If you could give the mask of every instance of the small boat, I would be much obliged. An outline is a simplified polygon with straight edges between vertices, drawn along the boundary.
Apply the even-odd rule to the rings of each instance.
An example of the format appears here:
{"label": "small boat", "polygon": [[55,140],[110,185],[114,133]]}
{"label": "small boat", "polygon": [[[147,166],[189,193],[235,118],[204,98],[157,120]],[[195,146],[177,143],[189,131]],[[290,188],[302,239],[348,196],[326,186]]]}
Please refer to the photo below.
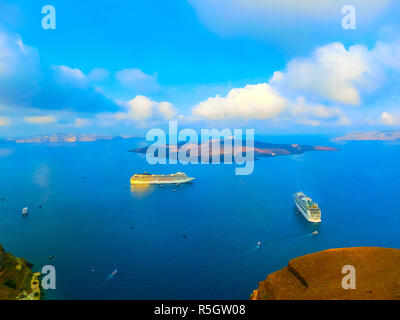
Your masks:
{"label": "small boat", "polygon": [[118,270],[116,268],[111,274],[111,276],[115,276],[117,274]]}
{"label": "small boat", "polygon": [[319,232],[317,231],[315,231],[311,234],[314,236],[319,234]]}
{"label": "small boat", "polygon": [[260,240],[257,244],[258,249],[260,246],[261,248],[261,242]]}
{"label": "small boat", "polygon": [[28,207],[24,207],[22,210],[22,214],[23,216],[27,216],[28,214]]}

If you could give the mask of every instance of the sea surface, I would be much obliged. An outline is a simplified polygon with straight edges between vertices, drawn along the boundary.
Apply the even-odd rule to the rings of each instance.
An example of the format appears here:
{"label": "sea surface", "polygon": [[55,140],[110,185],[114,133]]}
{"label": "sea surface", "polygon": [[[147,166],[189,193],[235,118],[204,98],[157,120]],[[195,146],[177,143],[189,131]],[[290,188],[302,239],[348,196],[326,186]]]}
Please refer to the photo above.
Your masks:
{"label": "sea surface", "polygon": [[[250,294],[267,275],[285,266],[291,258],[330,248],[358,246],[379,246],[400,248],[399,231],[400,221],[399,190],[400,176],[400,145],[395,143],[375,142],[352,142],[337,144],[322,136],[257,137],[264,142],[310,144],[336,147],[341,150],[334,152],[310,152],[300,155],[266,158],[255,161],[254,174],[247,176],[235,176],[235,165],[172,165],[154,166],[147,164],[143,155],[132,153],[127,150],[143,145],[143,140],[135,139],[66,144],[0,144],[0,200],[0,242],[7,250],[33,263],[35,272],[49,264],[56,268],[56,290],[45,291],[44,299],[248,299]],[[190,184],[131,190],[129,180],[132,174],[144,172],[167,173],[182,171],[196,180]],[[311,224],[295,212],[292,194],[301,190],[321,204],[323,223]],[[20,212],[24,206],[29,206],[29,216],[23,219]],[[320,233],[316,236],[311,235],[314,230]],[[110,275],[115,269],[119,270],[114,276]],[[262,242],[261,248],[256,247],[258,241]]]}

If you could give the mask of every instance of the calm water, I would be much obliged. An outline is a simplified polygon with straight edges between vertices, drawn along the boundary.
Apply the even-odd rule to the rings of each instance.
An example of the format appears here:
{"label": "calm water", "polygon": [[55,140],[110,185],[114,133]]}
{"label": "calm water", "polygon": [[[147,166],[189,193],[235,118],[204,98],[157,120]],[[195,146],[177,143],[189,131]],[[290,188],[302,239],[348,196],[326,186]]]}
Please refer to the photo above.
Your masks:
{"label": "calm water", "polygon": [[[233,165],[175,165],[156,167],[148,165],[143,156],[126,151],[138,145],[139,140],[85,143],[62,145],[0,145],[0,197],[6,200],[0,203],[0,242],[7,250],[32,262],[39,271],[43,265],[53,264],[57,271],[57,291],[46,292],[45,299],[247,299],[254,288],[270,273],[287,265],[288,260],[297,256],[329,248],[352,246],[375,246],[400,247],[398,232],[400,223],[398,186],[400,181],[400,145],[375,142],[358,142],[340,145],[340,152],[310,152],[303,155],[262,159],[255,162],[255,172],[249,176],[235,176]],[[197,178],[193,184],[143,190],[130,190],[129,179],[133,173],[145,171],[170,174],[179,170]],[[323,211],[323,223],[316,227],[294,212],[292,194],[302,189],[319,203]],[[319,145],[333,145],[326,137],[260,137],[267,142],[304,143]],[[22,219],[20,213],[23,206],[30,206],[29,217]],[[116,267],[119,271],[111,281],[106,278]],[[310,235],[315,229],[320,233],[315,238]],[[258,241],[262,241],[261,249],[254,249]],[[48,255],[56,256],[50,261]]]}

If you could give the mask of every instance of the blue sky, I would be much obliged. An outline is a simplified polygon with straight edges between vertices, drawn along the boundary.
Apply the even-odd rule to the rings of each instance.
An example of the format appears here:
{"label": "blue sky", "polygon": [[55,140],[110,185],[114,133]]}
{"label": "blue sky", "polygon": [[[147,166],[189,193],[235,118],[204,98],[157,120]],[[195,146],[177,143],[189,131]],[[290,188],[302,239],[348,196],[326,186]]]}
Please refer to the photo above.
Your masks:
{"label": "blue sky", "polygon": [[[165,126],[168,120],[178,120],[180,126],[197,128],[244,127],[255,128],[257,133],[332,133],[359,130],[394,129],[400,125],[399,95],[400,75],[399,5],[393,0],[349,0],[304,0],[301,6],[294,0],[244,0],[96,1],[0,1],[0,136],[17,136],[54,132],[129,134],[144,134],[148,128]],[[346,30],[341,27],[341,7],[351,3],[356,10],[356,30]],[[56,8],[56,30],[42,29],[42,7],[48,3]]]}

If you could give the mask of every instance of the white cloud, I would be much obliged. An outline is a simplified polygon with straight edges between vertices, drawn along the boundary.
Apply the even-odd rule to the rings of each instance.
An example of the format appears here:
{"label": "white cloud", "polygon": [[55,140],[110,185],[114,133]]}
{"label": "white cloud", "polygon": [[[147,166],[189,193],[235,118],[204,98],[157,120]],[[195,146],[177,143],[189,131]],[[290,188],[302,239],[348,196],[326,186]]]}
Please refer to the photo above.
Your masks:
{"label": "white cloud", "polygon": [[351,124],[351,122],[349,118],[345,116],[344,112],[340,108],[336,107],[319,104],[315,104],[307,102],[303,97],[299,97],[295,102],[290,103],[290,111],[293,117],[294,122],[307,125],[318,126],[323,123],[328,124],[328,123],[333,124],[340,126],[343,126]]}
{"label": "white cloud", "polygon": [[336,118],[343,115],[343,112],[339,108],[335,107],[328,107],[324,105],[320,104],[308,104],[304,98],[299,98],[292,106],[291,112],[296,116],[309,115],[321,119],[329,119]]}
{"label": "white cloud", "polygon": [[127,109],[123,112],[120,112],[115,115],[116,119],[120,120],[137,121],[160,118],[164,120],[170,120],[176,115],[177,111],[175,107],[171,103],[167,102],[157,102],[145,96],[138,95],[133,99],[122,105]]}
{"label": "white cloud", "polygon": [[72,68],[68,66],[62,65],[56,65],[51,67],[55,71],[56,79],[58,82],[64,85],[66,84],[74,87],[78,87],[82,88],[86,87],[90,84],[96,83],[100,83],[106,80],[110,76],[110,72],[103,68],[96,68],[92,70],[86,75],[83,71],[78,68]]}
{"label": "white cloud", "polygon": [[197,117],[214,120],[229,119],[255,119],[259,120],[272,119],[278,119],[281,121],[288,121],[305,125],[318,126],[322,124],[349,125],[351,122],[340,108],[327,106],[322,104],[317,104],[309,103],[304,97],[300,97],[293,101],[285,98],[267,84],[265,83],[256,85],[248,85],[243,88],[236,88],[231,90],[226,97],[217,96],[201,102],[192,108],[192,113]]}
{"label": "white cloud", "polygon": [[124,69],[116,73],[116,79],[124,86],[128,88],[147,91],[157,90],[159,87],[157,80],[157,74],[149,75],[145,73],[141,70],[137,68],[132,68],[130,69]]}
{"label": "white cloud", "polygon": [[37,77],[40,73],[39,57],[37,50],[24,44],[19,35],[11,34],[0,31],[0,104],[12,107],[23,105],[25,106],[38,89]]}
{"label": "white cloud", "polygon": [[193,114],[200,117],[214,120],[231,118],[250,119],[266,119],[274,117],[282,112],[285,108],[287,101],[277,92],[266,83],[262,83],[255,85],[248,85],[243,88],[237,88],[230,90],[226,97],[222,97],[218,95],[215,97],[199,103],[192,110]]}
{"label": "white cloud", "polygon": [[0,76],[17,76],[17,72],[23,72],[25,74],[38,71],[36,69],[38,66],[38,53],[35,49],[24,44],[21,39],[18,35],[9,34],[4,32],[0,32]]}
{"label": "white cloud", "polygon": [[[322,124],[349,125],[353,122],[343,111],[341,107],[348,106],[360,106],[364,97],[375,92],[397,72],[400,71],[400,63],[398,57],[400,53],[400,40],[389,42],[379,42],[371,49],[361,45],[354,45],[346,49],[342,43],[332,43],[316,48],[310,57],[293,59],[289,62],[284,70],[275,72],[269,82],[232,89],[226,97],[216,96],[199,103],[192,108],[192,113],[197,117],[215,120],[235,118],[242,119],[266,119],[289,120],[293,122],[316,126]],[[393,119],[386,114],[385,123],[393,123]]]}
{"label": "white cloud", "polygon": [[31,124],[46,124],[53,123],[57,122],[57,118],[53,116],[26,116],[28,117],[24,117],[25,122]]}
{"label": "white cloud", "polygon": [[381,115],[381,120],[384,125],[393,126],[400,126],[400,114],[392,114],[387,112],[383,112]]}
{"label": "white cloud", "polygon": [[265,83],[255,85],[248,85],[243,88],[236,88],[231,90],[226,97],[217,96],[201,102],[193,107],[192,112],[197,117],[214,120],[227,119],[255,119],[259,120],[272,119],[278,119],[281,121],[288,121],[305,125],[318,126],[322,124],[349,125],[351,122],[340,108],[336,107],[332,107],[321,104],[310,103],[303,97],[299,97],[293,101],[282,96],[269,85]]}
{"label": "white cloud", "polygon": [[127,102],[126,106],[128,111],[119,113],[115,116],[120,119],[124,119],[141,120],[146,119],[152,116],[153,112],[153,108],[156,103],[149,98],[144,96],[139,95],[133,99]]}
{"label": "white cloud", "polygon": [[64,84],[70,85],[76,87],[84,87],[88,85],[88,81],[87,77],[80,69],[76,68],[71,68],[67,66],[63,65],[58,65],[60,66],[53,66],[52,68],[56,73],[57,80],[61,83]]}
{"label": "white cloud", "polygon": [[341,43],[333,43],[317,48],[310,58],[301,58],[295,59],[289,62],[284,72],[275,72],[270,82],[272,85],[289,94],[304,94],[310,96],[311,98],[356,106],[360,104],[361,100],[360,93],[360,89],[369,89],[378,84],[380,76],[379,70],[372,59],[372,55],[366,47],[357,45],[351,47],[347,50]]}
{"label": "white cloud", "polygon": [[176,115],[177,111],[176,109],[171,103],[167,102],[162,102],[158,104],[158,110],[165,120],[169,120],[173,118]]}

